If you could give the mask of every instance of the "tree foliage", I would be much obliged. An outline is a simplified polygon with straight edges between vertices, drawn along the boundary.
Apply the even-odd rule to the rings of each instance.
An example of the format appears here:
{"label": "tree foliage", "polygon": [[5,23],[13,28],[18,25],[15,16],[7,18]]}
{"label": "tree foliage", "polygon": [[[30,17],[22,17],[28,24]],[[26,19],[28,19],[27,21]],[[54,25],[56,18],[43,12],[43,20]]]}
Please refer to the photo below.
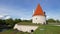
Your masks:
{"label": "tree foliage", "polygon": [[[6,26],[11,25],[12,28],[16,23],[18,23],[22,22],[23,24],[23,22],[28,23],[32,23],[32,18],[31,20],[27,20],[15,19],[9,18],[11,19],[8,19],[4,20],[0,19],[0,25],[8,25]],[[50,23],[60,23],[60,21],[58,20],[52,19],[48,19],[47,22]]]}
{"label": "tree foliage", "polygon": [[21,19],[16,19],[14,20],[11,18],[9,19],[4,20],[0,19],[0,26],[3,27],[3,25],[7,27],[12,27],[17,23],[21,22]]}
{"label": "tree foliage", "polygon": [[14,20],[15,24],[21,22],[21,19],[16,19]]}
{"label": "tree foliage", "polygon": [[58,20],[52,19],[48,19],[47,22],[53,23],[57,23],[55,22],[59,23],[60,21]]}
{"label": "tree foliage", "polygon": [[13,19],[7,19],[5,20],[6,24],[10,24],[10,25],[14,23]]}

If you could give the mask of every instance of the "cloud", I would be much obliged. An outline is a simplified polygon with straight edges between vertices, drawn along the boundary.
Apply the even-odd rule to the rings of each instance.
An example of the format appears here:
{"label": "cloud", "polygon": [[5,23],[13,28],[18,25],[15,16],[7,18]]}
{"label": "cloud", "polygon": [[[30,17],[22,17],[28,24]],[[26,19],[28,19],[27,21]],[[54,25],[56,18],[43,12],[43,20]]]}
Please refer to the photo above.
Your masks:
{"label": "cloud", "polygon": [[9,16],[7,16],[3,19],[8,19],[12,17]]}
{"label": "cloud", "polygon": [[[21,18],[21,17],[25,19],[28,19],[29,17],[31,17],[32,14],[32,10],[29,9],[19,8],[19,9],[5,8],[5,7],[2,7],[0,8],[0,14],[3,14],[4,15],[3,18],[5,15],[9,15],[8,17],[6,17],[7,20],[9,18],[12,17],[12,18]],[[11,16],[9,17],[9,16]],[[27,17],[26,17],[27,16]]]}
{"label": "cloud", "polygon": [[3,17],[3,15],[0,15],[0,19],[4,18]]}
{"label": "cloud", "polygon": [[21,20],[29,20],[33,18],[31,17],[24,17],[26,18],[22,17]]}
{"label": "cloud", "polygon": [[0,14],[0,19],[7,19],[11,18],[11,17],[5,14]]}

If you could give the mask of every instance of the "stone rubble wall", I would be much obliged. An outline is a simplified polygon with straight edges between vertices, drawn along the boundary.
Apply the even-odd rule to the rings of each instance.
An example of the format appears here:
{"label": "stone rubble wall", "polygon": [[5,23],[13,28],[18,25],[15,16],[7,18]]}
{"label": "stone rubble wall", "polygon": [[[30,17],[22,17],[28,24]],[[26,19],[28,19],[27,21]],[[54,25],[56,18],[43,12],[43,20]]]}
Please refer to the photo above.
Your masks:
{"label": "stone rubble wall", "polygon": [[38,26],[34,26],[30,25],[32,26],[28,25],[20,25],[16,24],[14,27],[14,29],[16,29],[20,31],[27,32],[31,32],[31,30],[35,30],[34,31],[38,28]]}

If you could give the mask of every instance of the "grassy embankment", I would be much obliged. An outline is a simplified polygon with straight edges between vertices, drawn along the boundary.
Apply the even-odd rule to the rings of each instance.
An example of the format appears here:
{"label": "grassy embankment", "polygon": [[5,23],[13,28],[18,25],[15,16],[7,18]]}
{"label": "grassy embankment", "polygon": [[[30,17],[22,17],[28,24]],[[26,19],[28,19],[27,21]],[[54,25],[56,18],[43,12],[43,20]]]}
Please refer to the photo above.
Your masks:
{"label": "grassy embankment", "polygon": [[60,26],[56,26],[48,25],[41,25],[43,26],[39,26],[39,28],[33,33],[36,34],[60,34]]}
{"label": "grassy embankment", "polygon": [[[36,24],[39,26],[37,30],[32,33],[35,34],[60,34],[60,26],[56,26],[50,25],[42,25]],[[11,30],[6,30],[8,31],[0,32],[0,34],[30,34],[28,33],[24,32],[26,33],[17,31]],[[26,22],[28,23],[25,22],[23,23],[19,23],[17,24],[24,25],[37,25],[35,24],[30,23]]]}

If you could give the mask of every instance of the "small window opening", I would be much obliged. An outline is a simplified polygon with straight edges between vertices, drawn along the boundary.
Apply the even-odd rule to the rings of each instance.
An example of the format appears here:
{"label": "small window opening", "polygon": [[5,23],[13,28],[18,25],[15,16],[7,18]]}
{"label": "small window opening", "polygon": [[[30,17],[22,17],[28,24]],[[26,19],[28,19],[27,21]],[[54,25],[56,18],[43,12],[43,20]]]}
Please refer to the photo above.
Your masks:
{"label": "small window opening", "polygon": [[37,21],[37,18],[36,19]]}
{"label": "small window opening", "polygon": [[34,30],[31,30],[31,32],[34,32]]}

